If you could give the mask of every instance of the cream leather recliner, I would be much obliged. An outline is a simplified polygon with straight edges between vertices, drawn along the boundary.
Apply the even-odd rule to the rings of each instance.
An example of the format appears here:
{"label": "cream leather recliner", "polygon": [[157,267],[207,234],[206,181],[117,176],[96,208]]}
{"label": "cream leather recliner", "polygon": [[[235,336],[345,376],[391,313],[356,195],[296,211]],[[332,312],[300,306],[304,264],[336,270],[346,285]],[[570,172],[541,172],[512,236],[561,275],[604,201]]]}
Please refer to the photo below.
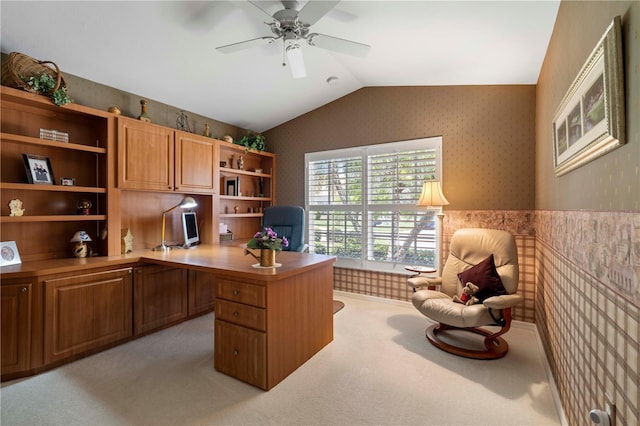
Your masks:
{"label": "cream leather recliner", "polygon": [[[451,238],[449,254],[444,266],[441,277],[431,278],[421,276],[410,278],[407,283],[415,289],[412,300],[415,307],[423,314],[438,323],[428,327],[426,334],[429,341],[438,348],[457,355],[479,359],[493,359],[502,357],[508,352],[508,343],[500,336],[509,330],[511,322],[511,308],[523,302],[523,296],[515,294],[518,287],[519,272],[517,250],[514,237],[507,231],[488,229],[471,228],[457,230]],[[454,345],[457,340],[448,330],[464,330],[484,336],[484,348],[475,348],[471,345]],[[463,295],[463,287],[468,281],[480,287],[475,295]],[[496,332],[492,332],[480,326],[497,326],[501,328]],[[469,299],[466,304],[453,301],[453,295],[464,301]],[[425,287],[434,288],[440,286],[441,291],[421,289]]]}

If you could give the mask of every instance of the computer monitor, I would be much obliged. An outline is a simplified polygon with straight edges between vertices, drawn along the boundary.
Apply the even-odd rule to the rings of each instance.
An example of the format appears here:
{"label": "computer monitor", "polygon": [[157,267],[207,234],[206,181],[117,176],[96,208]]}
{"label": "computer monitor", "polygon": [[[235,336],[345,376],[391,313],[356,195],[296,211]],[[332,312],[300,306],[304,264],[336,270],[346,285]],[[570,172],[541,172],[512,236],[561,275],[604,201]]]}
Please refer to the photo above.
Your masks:
{"label": "computer monitor", "polygon": [[184,237],[184,247],[187,248],[200,243],[199,236],[196,214],[195,212],[190,211],[188,212],[182,212],[182,221]]}

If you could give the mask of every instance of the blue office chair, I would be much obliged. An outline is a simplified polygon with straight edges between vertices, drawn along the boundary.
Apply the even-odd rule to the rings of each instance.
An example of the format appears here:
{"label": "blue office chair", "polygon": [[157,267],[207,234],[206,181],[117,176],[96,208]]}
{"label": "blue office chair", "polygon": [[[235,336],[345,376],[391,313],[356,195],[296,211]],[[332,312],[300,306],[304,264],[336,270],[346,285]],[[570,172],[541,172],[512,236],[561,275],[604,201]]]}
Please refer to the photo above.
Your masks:
{"label": "blue office chair", "polygon": [[305,212],[302,207],[294,206],[270,206],[265,209],[263,219],[263,228],[268,227],[274,230],[278,236],[285,236],[289,242],[289,246],[283,249],[287,251],[304,252],[308,252],[308,245],[304,243]]}

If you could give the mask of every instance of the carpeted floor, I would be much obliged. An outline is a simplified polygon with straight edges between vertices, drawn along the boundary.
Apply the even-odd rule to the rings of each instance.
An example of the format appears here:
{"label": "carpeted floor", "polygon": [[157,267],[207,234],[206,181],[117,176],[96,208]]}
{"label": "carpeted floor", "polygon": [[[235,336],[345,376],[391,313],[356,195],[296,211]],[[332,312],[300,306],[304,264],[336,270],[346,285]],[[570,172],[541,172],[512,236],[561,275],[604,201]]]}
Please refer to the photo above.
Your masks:
{"label": "carpeted floor", "polygon": [[516,322],[506,336],[512,349],[505,358],[492,361],[469,360],[445,353],[431,346],[423,335],[428,321],[408,303],[373,299],[335,292],[346,305],[334,319],[334,341],[327,346],[268,393],[215,371],[213,367],[213,314],[201,317],[36,376],[1,384],[1,425],[349,425],[559,425],[561,417],[555,406],[534,327]]}

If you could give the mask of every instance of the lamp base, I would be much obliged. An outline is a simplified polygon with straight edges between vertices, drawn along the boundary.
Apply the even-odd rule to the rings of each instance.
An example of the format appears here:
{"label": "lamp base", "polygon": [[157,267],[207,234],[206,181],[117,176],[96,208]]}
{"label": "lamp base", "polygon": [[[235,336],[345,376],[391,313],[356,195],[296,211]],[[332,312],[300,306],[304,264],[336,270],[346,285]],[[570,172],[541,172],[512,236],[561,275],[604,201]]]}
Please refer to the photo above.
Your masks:
{"label": "lamp base", "polygon": [[172,247],[170,246],[168,246],[163,243],[162,244],[153,248],[153,251],[161,251],[165,252],[170,251]]}

